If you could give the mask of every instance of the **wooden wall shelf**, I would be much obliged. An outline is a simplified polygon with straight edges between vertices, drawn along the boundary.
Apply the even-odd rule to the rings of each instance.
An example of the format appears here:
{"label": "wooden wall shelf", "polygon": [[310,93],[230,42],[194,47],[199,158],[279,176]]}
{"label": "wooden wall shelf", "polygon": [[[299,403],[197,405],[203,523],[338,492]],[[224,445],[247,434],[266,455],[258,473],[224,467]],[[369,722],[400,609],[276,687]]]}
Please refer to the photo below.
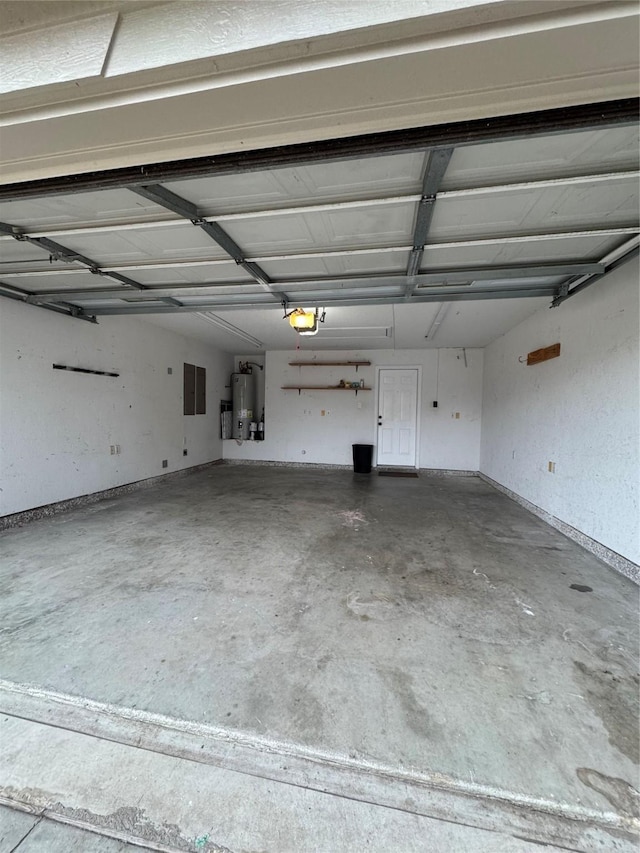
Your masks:
{"label": "wooden wall shelf", "polygon": [[372,389],[368,387],[357,387],[357,388],[338,386],[304,386],[297,385],[293,386],[281,386],[281,390],[298,390],[300,395],[301,390],[314,390],[349,391],[353,392],[357,395],[358,391],[369,391]]}
{"label": "wooden wall shelf", "polygon": [[371,366],[371,361],[324,361],[320,362],[316,361],[292,361],[288,363],[291,366],[310,366],[314,367],[331,366],[342,366],[355,367],[357,372],[359,366]]}

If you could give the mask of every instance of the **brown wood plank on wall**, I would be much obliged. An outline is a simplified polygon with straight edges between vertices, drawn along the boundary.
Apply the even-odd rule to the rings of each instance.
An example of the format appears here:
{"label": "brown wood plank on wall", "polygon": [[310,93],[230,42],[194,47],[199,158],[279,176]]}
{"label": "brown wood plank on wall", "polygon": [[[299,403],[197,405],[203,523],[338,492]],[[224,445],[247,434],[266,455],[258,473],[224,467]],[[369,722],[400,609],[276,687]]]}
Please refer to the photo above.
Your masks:
{"label": "brown wood plank on wall", "polygon": [[201,367],[196,367],[195,396],[195,414],[206,414],[206,369]]}
{"label": "brown wood plank on wall", "polygon": [[561,347],[560,343],[556,343],[556,344],[530,352],[527,357],[527,364],[532,365],[537,364],[542,362],[559,356]]}
{"label": "brown wood plank on wall", "polygon": [[184,363],[184,382],[183,405],[183,411],[184,415],[194,415],[196,412],[196,367],[192,364]]}

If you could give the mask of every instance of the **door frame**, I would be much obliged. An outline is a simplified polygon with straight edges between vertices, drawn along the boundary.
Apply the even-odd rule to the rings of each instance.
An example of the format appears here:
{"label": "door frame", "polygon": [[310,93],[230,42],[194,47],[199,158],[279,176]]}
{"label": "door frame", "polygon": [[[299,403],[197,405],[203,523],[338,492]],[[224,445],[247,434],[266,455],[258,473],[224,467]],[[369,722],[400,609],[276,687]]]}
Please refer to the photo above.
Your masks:
{"label": "door frame", "polygon": [[415,462],[414,466],[415,470],[419,470],[420,462],[420,447],[421,425],[422,399],[422,365],[412,364],[401,365],[399,364],[391,365],[377,365],[375,374],[376,388],[374,418],[374,434],[376,438],[375,445],[375,467],[378,467],[378,416],[380,405],[380,371],[385,370],[416,370],[417,374],[417,393]]}

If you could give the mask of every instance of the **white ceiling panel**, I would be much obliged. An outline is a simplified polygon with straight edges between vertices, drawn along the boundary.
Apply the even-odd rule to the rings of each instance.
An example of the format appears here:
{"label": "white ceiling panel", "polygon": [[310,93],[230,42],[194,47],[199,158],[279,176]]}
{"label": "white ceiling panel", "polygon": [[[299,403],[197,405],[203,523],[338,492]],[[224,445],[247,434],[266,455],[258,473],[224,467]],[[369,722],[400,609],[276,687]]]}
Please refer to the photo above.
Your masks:
{"label": "white ceiling panel", "polygon": [[[216,314],[256,338],[264,342],[266,349],[274,349],[291,350],[292,359],[304,352],[319,349],[337,350],[349,348],[349,340],[358,341],[355,345],[370,349],[382,349],[393,348],[393,336],[381,336],[380,328],[393,328],[393,306],[384,305],[380,306],[337,307],[327,308],[325,324],[321,325],[317,335],[308,337],[300,337],[283,317],[282,309],[278,307],[255,310],[238,309],[230,310],[215,310]],[[336,331],[345,328],[346,339],[335,337]],[[326,338],[323,334],[324,329],[332,331],[332,335]],[[366,330],[376,330],[376,337],[371,336]],[[238,340],[240,349],[236,352],[245,352],[242,348],[242,341]],[[348,330],[358,329],[357,337]]]}
{"label": "white ceiling panel", "polygon": [[434,248],[427,246],[423,255],[422,270],[462,267],[480,267],[487,265],[534,264],[554,263],[582,259],[589,261],[598,261],[623,242],[627,238],[618,236],[593,238],[585,237],[565,239],[539,240],[529,242],[484,244],[479,246],[453,246],[445,248]]}
{"label": "white ceiling panel", "polygon": [[[254,257],[258,255],[277,254],[285,251],[290,252],[316,248],[319,244],[309,226],[309,217],[303,216],[286,217],[286,222],[282,219],[261,218],[242,221],[225,223],[225,230],[240,246],[248,257]],[[315,228],[316,235],[321,224],[316,223]]]}
{"label": "white ceiling panel", "polygon": [[437,202],[429,234],[431,241],[451,239],[462,234],[473,236],[515,235],[519,234],[629,226],[637,226],[639,217],[637,179],[604,185],[600,184],[554,187],[538,190],[511,191],[458,198],[445,198]]}
{"label": "white ceiling panel", "polygon": [[172,214],[127,189],[117,189],[95,192],[78,193],[31,200],[24,200],[0,203],[0,221],[20,226],[28,231],[46,228],[56,228],[112,222],[171,218]]}
{"label": "white ceiling panel", "polygon": [[328,275],[328,270],[327,263],[324,258],[297,258],[299,259],[271,261],[260,261],[261,268],[274,280],[287,279],[319,278]]}
{"label": "white ceiling panel", "polygon": [[44,251],[26,242],[20,242],[12,239],[0,241],[0,276],[4,266],[11,264],[25,264],[33,262],[40,262],[48,260],[48,254]]}
{"label": "white ceiling panel", "polygon": [[294,258],[286,260],[272,261],[261,261],[261,267],[274,279],[285,279],[314,278],[326,276],[336,277],[372,273],[391,273],[396,274],[405,270],[407,265],[408,251],[402,251],[350,256],[341,256],[333,257],[328,255],[323,258]]}
{"label": "white ceiling panel", "polygon": [[225,252],[199,228],[178,226],[174,228],[149,229],[71,236],[63,241],[66,246],[89,257],[104,267],[119,262],[133,262],[151,260],[198,258],[228,258]]}
{"label": "white ceiling panel", "polygon": [[597,173],[638,168],[639,133],[637,126],[554,135],[457,148],[454,152],[441,187],[442,190],[480,186],[555,177]]}
{"label": "white ceiling panel", "polygon": [[322,220],[324,230],[329,236],[329,245],[357,245],[364,234],[369,245],[397,245],[406,242],[411,244],[417,208],[416,203],[411,204],[361,208],[357,210],[340,210],[316,215],[308,214],[304,217],[308,220],[312,219],[312,226],[318,219]]}
{"label": "white ceiling panel", "polygon": [[424,159],[422,152],[390,156],[373,157],[355,161],[327,162],[311,165],[234,175],[224,175],[210,178],[172,182],[164,186],[194,203],[208,216],[272,207],[289,207],[293,202],[301,204],[330,199],[351,200],[419,191]]}
{"label": "white ceiling panel", "polygon": [[394,310],[396,329],[396,347],[401,348],[465,347],[484,347],[541,308],[550,305],[547,297],[535,298],[485,300],[481,301],[445,303],[447,307],[445,315],[433,336],[425,337],[443,303],[429,303],[417,305],[397,304]]}
{"label": "white ceiling panel", "polygon": [[[448,309],[435,337],[430,340],[424,338],[442,303],[428,303],[328,308],[325,322],[316,336],[301,338],[293,332],[279,307],[254,309],[212,309],[213,313],[243,332],[251,335],[262,343],[262,347],[252,347],[244,340],[205,322],[195,315],[149,315],[143,318],[147,322],[193,337],[236,354],[276,349],[290,350],[293,358],[299,357],[306,350],[341,351],[347,349],[415,349],[439,347],[484,347],[536,311],[549,305],[548,297],[535,298],[491,300],[448,303]],[[111,319],[105,316],[100,323]]]}
{"label": "white ceiling panel", "polygon": [[[141,316],[137,318],[151,324],[217,348],[225,352],[245,355],[251,352],[258,353],[264,350],[261,340],[259,346],[255,346],[226,331],[206,321],[196,313],[180,313],[178,314],[161,314]],[[99,323],[107,323],[113,321],[112,317],[106,316],[99,319]],[[232,322],[233,318],[229,314],[225,315],[225,321]],[[216,311],[216,316],[221,316]]]}
{"label": "white ceiling panel", "polygon": [[79,290],[93,288],[118,287],[117,283],[96,275],[86,272],[69,274],[65,273],[56,276],[42,275],[23,277],[7,275],[1,275],[2,280],[20,289],[37,292],[47,291],[64,290],[75,288]]}
{"label": "white ceiling panel", "polygon": [[390,273],[395,274],[402,273],[406,270],[408,258],[408,251],[394,252],[327,258],[324,263],[330,276],[340,276]]}
{"label": "white ceiling panel", "polygon": [[123,272],[128,276],[141,283],[149,285],[156,284],[170,284],[175,283],[180,284],[208,282],[248,282],[253,283],[253,279],[249,279],[248,274],[240,267],[233,263],[196,266],[174,266],[167,268],[153,269],[139,269]]}
{"label": "white ceiling panel", "polygon": [[243,249],[248,257],[325,248],[354,248],[360,246],[393,246],[411,243],[415,216],[415,205],[395,205],[383,207],[318,213],[299,214],[285,217],[265,217],[225,223],[225,229]]}

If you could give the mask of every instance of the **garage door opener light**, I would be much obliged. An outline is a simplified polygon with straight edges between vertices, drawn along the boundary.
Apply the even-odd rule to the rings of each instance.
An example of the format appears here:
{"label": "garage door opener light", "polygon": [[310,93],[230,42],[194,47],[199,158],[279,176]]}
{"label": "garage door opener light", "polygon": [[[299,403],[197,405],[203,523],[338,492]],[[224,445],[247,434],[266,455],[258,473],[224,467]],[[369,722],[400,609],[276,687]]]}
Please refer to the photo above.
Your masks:
{"label": "garage door opener light", "polygon": [[317,308],[313,311],[301,308],[297,308],[287,314],[285,312],[285,320],[287,317],[292,328],[301,335],[317,335],[319,324],[324,322],[326,313],[323,309],[320,315]]}

